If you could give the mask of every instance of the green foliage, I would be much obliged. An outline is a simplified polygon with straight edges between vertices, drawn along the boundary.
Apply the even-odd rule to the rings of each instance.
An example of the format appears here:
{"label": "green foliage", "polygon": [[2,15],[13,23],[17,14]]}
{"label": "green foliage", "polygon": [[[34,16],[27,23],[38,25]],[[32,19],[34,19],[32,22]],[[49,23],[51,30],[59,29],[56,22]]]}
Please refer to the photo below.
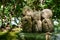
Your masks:
{"label": "green foliage", "polygon": [[[14,13],[14,15],[19,16],[21,16],[22,11],[23,7],[27,5],[28,7],[29,5],[32,9],[36,8],[34,9],[40,10],[46,8],[52,9],[52,10],[54,14],[53,19],[55,15],[56,16],[58,17],[56,18],[60,18],[59,14],[60,16],[60,6],[59,8],[60,4],[59,5],[60,1],[58,0],[59,1],[53,0],[45,0],[44,4],[41,6],[41,4],[39,0],[12,0],[6,1],[8,0],[4,1],[1,1],[0,3],[0,12],[2,12],[3,10],[3,8],[1,8],[2,5],[5,5],[4,10],[4,13],[7,17],[8,15],[8,13],[9,15],[11,8]],[[4,4],[1,3],[5,2],[4,3]],[[15,5],[15,6],[14,7],[14,5]],[[17,8],[14,8],[15,7]],[[2,13],[0,13],[0,14],[1,14]]]}

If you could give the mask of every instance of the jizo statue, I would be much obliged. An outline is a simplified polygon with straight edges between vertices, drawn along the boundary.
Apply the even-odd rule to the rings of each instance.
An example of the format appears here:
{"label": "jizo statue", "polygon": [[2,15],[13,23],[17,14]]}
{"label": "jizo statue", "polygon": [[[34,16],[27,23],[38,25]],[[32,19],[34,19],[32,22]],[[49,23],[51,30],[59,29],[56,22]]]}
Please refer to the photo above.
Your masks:
{"label": "jizo statue", "polygon": [[30,7],[26,6],[23,8],[23,14],[24,16],[22,18],[22,23],[23,31],[26,32],[32,32],[32,23],[33,11]]}
{"label": "jizo statue", "polygon": [[[42,12],[42,27],[44,32],[51,32],[53,31],[53,27],[52,18],[53,14],[51,10],[49,9],[43,9]],[[46,31],[44,31],[44,30],[45,30]]]}
{"label": "jizo statue", "polygon": [[41,13],[42,13],[42,28],[44,33],[45,31],[46,35],[46,40],[52,40],[50,38],[52,37],[50,35],[52,34],[50,33],[54,31],[53,27],[52,18],[53,14],[51,10],[49,9],[43,9]]}
{"label": "jizo statue", "polygon": [[53,27],[52,18],[53,14],[51,10],[49,9],[44,9],[41,11],[34,11],[29,7],[27,6],[23,8],[23,14],[24,16],[22,18],[22,27],[24,32],[46,32],[44,33],[48,32],[52,32],[53,31]]}

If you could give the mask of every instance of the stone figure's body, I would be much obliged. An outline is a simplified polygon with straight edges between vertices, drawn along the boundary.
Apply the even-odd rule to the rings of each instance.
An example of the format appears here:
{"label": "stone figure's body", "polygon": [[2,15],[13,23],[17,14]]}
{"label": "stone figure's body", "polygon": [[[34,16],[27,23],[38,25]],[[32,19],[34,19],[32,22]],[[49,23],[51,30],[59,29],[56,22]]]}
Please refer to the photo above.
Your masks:
{"label": "stone figure's body", "polygon": [[41,20],[37,20],[36,29],[37,32],[42,32],[42,24]]}
{"label": "stone figure's body", "polygon": [[23,29],[23,31],[26,32],[32,32],[32,24],[31,17],[27,16],[23,17],[22,21],[23,25],[22,23]]}
{"label": "stone figure's body", "polygon": [[33,30],[34,28],[33,32],[35,29],[35,32],[42,32],[42,24],[41,19],[41,15],[40,11],[34,11],[33,22]]}
{"label": "stone figure's body", "polygon": [[42,24],[43,28],[42,26],[43,32],[52,32],[53,30],[53,25],[50,19],[43,19]]}

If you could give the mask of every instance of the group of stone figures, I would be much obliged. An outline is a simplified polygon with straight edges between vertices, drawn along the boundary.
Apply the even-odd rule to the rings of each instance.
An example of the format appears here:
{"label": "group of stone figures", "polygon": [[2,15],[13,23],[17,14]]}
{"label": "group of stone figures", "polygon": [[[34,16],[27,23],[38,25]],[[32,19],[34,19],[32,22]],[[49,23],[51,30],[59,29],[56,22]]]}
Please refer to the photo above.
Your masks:
{"label": "group of stone figures", "polygon": [[27,32],[31,33],[31,32],[33,33],[38,32],[38,33],[42,32],[40,33],[45,32],[43,33],[48,32],[53,32],[54,30],[53,26],[52,17],[53,15],[51,10],[49,9],[43,9],[42,11],[38,10],[39,11],[33,10],[29,7],[27,6],[23,8],[23,12],[22,21],[21,19],[22,24],[23,32]]}

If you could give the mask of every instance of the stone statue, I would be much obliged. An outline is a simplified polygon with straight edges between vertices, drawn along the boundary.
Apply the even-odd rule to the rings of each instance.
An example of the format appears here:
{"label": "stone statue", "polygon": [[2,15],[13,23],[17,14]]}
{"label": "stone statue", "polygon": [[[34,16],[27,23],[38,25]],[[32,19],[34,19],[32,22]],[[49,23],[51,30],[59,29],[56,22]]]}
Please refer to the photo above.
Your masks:
{"label": "stone statue", "polygon": [[53,27],[52,18],[53,14],[51,10],[49,9],[43,9],[41,13],[42,13],[42,31],[46,33],[46,40],[52,40],[50,38],[52,37],[50,35],[52,34],[50,33],[54,31]]}
{"label": "stone statue", "polygon": [[31,8],[27,6],[23,8],[23,14],[24,16],[22,18],[22,23],[23,31],[26,32],[32,32],[32,22],[33,12]]}
{"label": "stone statue", "polygon": [[[51,32],[53,31],[53,27],[52,18],[53,13],[52,12],[50,9],[43,9],[42,12],[42,27],[44,32]],[[45,30],[46,31],[44,31],[44,30]]]}

